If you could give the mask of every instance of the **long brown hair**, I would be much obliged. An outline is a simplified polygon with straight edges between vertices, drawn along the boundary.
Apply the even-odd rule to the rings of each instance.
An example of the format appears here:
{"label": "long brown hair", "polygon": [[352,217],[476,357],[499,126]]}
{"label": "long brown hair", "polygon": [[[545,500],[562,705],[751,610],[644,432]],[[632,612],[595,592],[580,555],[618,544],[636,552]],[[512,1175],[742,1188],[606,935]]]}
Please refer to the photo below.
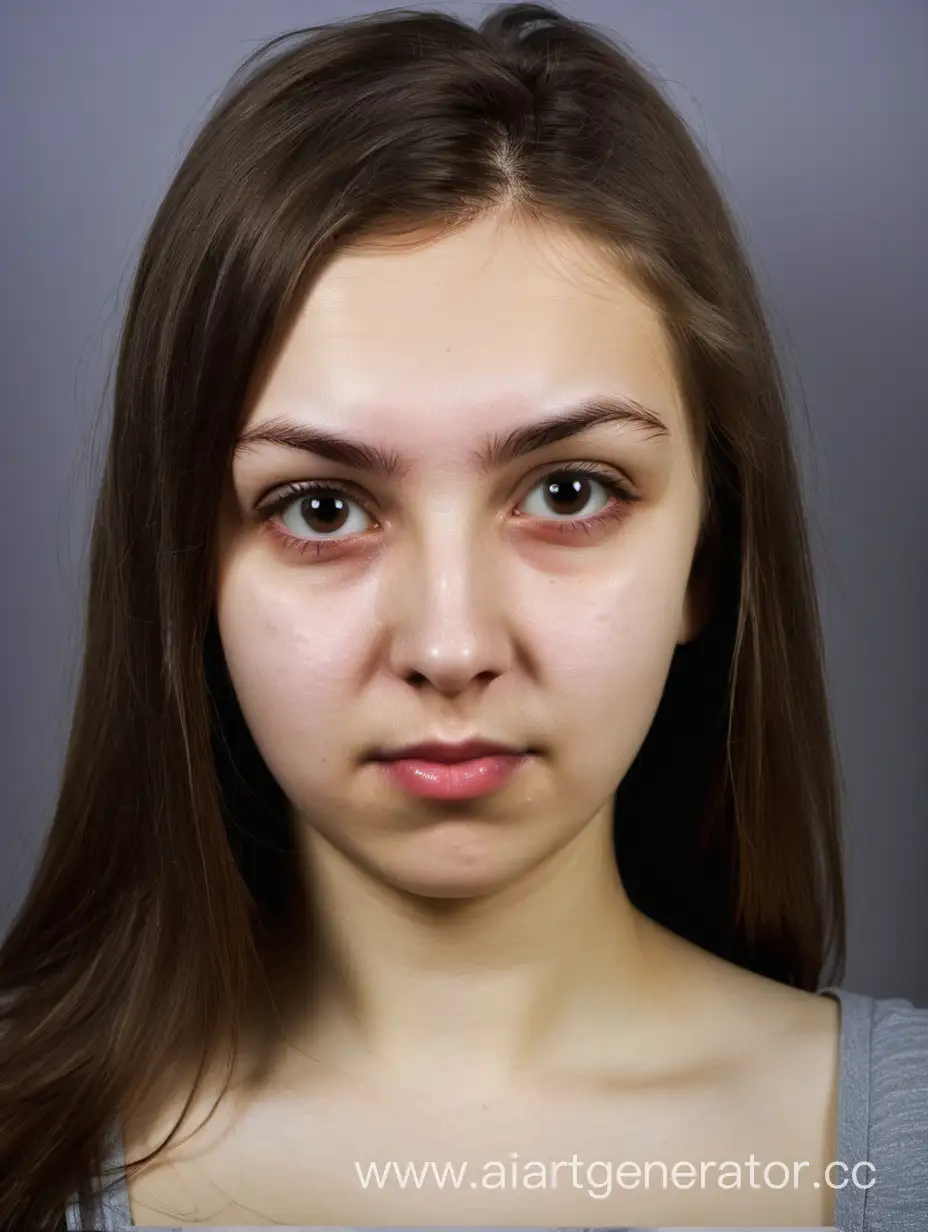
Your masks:
{"label": "long brown hair", "polygon": [[86,1203],[111,1123],[138,1108],[184,1047],[206,1069],[223,1039],[235,1040],[250,991],[291,925],[299,894],[287,803],[253,745],[228,680],[212,611],[217,509],[243,407],[320,269],[342,246],[380,235],[440,235],[495,210],[523,220],[562,220],[628,271],[661,308],[706,466],[709,511],[694,567],[711,579],[712,612],[702,634],[676,652],[655,723],[616,795],[615,853],[631,900],[652,918],[732,962],[808,991],[844,972],[844,921],[837,766],[826,695],[820,625],[784,382],[743,244],[706,160],[656,82],[614,38],[543,5],[517,4],[497,9],[475,29],[444,13],[393,10],[271,38],[240,67],[193,143],[154,218],[137,267],[117,357],[113,421],[92,536],[82,674],[57,807],[30,889],[0,951],[0,1224],[51,1229],[75,1189]]}

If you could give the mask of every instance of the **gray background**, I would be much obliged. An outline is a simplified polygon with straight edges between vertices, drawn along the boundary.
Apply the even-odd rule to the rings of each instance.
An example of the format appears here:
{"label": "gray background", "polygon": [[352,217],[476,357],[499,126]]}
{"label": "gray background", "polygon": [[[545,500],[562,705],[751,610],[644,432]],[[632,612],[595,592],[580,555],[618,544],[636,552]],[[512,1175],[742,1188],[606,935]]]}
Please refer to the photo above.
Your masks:
{"label": "gray background", "polygon": [[[659,75],[716,166],[760,280],[797,408],[808,405],[811,436],[798,409],[795,420],[811,508],[811,533],[825,626],[830,691],[844,775],[850,922],[847,988],[877,996],[903,996],[928,1006],[928,816],[924,754],[926,667],[922,633],[926,594],[925,485],[928,445],[925,386],[928,166],[926,126],[928,7],[922,0],[584,0],[562,10],[616,32]],[[145,229],[210,101],[245,55],[268,35],[385,6],[284,0],[59,0],[4,1],[0,11],[0,267],[2,282],[0,343],[2,727],[0,782],[0,932],[5,930],[25,890],[54,802],[73,694],[91,492],[101,435],[91,433],[106,402],[104,384],[129,281]],[[441,6],[474,22],[489,6],[459,3]]]}

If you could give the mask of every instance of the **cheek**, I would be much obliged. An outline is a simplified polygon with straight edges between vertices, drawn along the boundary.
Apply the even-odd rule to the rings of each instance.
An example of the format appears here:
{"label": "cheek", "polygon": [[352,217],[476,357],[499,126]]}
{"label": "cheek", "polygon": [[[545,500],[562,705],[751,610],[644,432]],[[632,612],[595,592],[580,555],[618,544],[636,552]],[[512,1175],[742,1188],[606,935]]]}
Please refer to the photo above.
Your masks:
{"label": "cheek", "polygon": [[364,635],[358,620],[346,620],[342,605],[326,602],[295,579],[271,580],[259,569],[242,566],[228,570],[217,595],[217,620],[228,668],[242,712],[262,755],[275,773],[295,761],[308,765],[307,750],[319,755],[335,744],[348,705],[356,692],[360,650],[359,641]]}
{"label": "cheek", "polygon": [[537,606],[533,624],[536,646],[544,663],[554,707],[549,713],[565,748],[571,746],[573,764],[594,770],[607,762],[622,775],[648,733],[662,695],[679,634],[686,575],[685,567],[671,563],[672,553],[650,551],[595,579],[573,579],[550,586],[546,600]]}

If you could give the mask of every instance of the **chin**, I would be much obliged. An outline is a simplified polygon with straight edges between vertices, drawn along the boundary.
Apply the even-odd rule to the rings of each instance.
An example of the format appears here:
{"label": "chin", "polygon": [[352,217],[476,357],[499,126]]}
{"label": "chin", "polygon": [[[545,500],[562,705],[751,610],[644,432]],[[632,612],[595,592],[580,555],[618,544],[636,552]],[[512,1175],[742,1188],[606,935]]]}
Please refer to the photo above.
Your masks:
{"label": "chin", "polygon": [[396,845],[389,860],[377,859],[381,876],[397,888],[423,898],[442,899],[459,899],[482,896],[499,890],[516,879],[536,862],[529,850],[514,850],[511,839],[496,826],[456,820],[437,823],[429,827],[427,831],[408,836],[408,841]]}

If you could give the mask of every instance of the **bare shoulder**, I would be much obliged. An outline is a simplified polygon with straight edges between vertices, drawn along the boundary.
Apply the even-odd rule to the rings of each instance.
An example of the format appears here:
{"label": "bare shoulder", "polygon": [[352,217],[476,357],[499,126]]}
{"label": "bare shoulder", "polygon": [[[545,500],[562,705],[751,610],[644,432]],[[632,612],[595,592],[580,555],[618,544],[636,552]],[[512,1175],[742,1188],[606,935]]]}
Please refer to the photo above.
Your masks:
{"label": "bare shoulder", "polygon": [[689,1024],[693,1039],[701,1042],[709,1054],[715,1052],[741,1071],[771,1068],[783,1077],[796,1073],[797,1080],[811,1072],[836,1079],[840,1044],[840,1007],[834,998],[802,990],[758,974],[716,956],[658,926],[654,926],[652,942],[668,969],[677,973],[673,983],[679,991],[679,1013]]}
{"label": "bare shoulder", "polygon": [[[209,1075],[197,1091],[185,1115],[185,1105],[191,1093],[189,1083],[168,1097],[152,1097],[149,1106],[125,1126],[123,1146],[128,1165],[158,1149],[157,1157],[127,1178],[133,1226],[162,1226],[166,1223],[235,1225],[253,1222],[252,1213],[238,1207],[221,1185],[215,1183],[210,1174],[209,1161],[223,1152],[235,1132],[240,1102],[234,1087],[224,1091],[219,1076]],[[177,1132],[165,1146],[161,1146],[177,1127]]]}

